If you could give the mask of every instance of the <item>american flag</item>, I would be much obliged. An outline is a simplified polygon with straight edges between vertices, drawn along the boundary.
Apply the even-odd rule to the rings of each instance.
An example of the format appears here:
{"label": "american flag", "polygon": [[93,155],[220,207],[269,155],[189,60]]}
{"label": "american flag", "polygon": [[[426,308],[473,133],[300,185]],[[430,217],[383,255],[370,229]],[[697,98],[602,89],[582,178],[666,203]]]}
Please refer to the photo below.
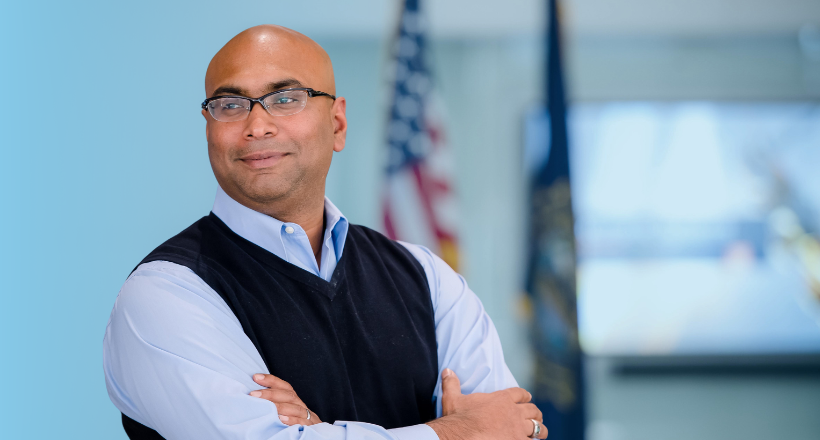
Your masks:
{"label": "american flag", "polygon": [[386,234],[391,238],[425,246],[445,260],[453,268],[458,270],[458,256],[456,236],[454,232],[457,210],[450,180],[453,162],[446,144],[439,105],[434,98],[432,82],[424,61],[425,49],[425,21],[420,13],[418,0],[406,0],[399,24],[399,31],[393,47],[393,57],[390,70],[394,80],[393,97],[387,129],[388,157],[386,184],[383,205],[384,227]]}

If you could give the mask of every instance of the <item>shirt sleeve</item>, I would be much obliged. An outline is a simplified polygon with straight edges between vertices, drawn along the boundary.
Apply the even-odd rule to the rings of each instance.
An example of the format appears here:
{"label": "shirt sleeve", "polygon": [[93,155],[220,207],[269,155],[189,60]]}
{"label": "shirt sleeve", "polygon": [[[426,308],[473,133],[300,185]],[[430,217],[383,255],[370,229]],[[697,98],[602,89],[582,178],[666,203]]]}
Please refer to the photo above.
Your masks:
{"label": "shirt sleeve", "polygon": [[[462,393],[467,394],[479,392],[487,393],[518,386],[504,359],[501,345],[496,328],[484,308],[480,300],[468,286],[464,278],[453,270],[447,263],[423,246],[400,242],[410,251],[423,267],[429,283],[434,310],[439,373],[446,368],[452,369],[460,379]],[[438,417],[442,416],[441,399],[441,379],[440,374],[435,390]]]}
{"label": "shirt sleeve", "polygon": [[252,380],[252,374],[269,373],[259,353],[243,331],[239,322],[222,298],[190,269],[170,262],[158,261],[141,265],[127,280],[119,294],[106,329],[103,345],[104,371],[107,389],[112,402],[122,413],[155,430],[168,440],[199,439],[210,438],[256,440],[314,439],[330,440],[439,439],[427,424],[391,430],[367,423],[340,421],[309,426],[287,426],[280,421],[274,403],[249,396],[249,391],[262,388]]}

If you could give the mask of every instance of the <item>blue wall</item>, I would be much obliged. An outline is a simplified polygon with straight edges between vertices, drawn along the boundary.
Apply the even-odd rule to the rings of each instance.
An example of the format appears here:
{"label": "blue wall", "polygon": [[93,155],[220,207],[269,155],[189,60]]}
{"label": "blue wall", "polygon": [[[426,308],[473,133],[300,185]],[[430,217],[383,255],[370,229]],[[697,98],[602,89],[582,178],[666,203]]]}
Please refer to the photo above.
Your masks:
{"label": "blue wall", "polygon": [[235,20],[212,34],[201,32],[206,11],[195,12],[189,5],[174,8],[158,3],[150,7],[143,2],[82,4],[73,2],[40,4],[19,2],[2,6],[2,83],[6,86],[0,110],[3,138],[3,171],[0,175],[2,202],[0,339],[2,346],[0,420],[6,438],[124,438],[114,406],[108,401],[102,374],[101,342],[108,315],[120,285],[141,256],[176,231],[208,211],[215,185],[208,163],[203,136],[203,121],[196,104],[202,100],[202,77],[209,55],[226,36],[243,25]]}
{"label": "blue wall", "polygon": [[[0,4],[0,116],[0,367],[0,437],[14,439],[124,439],[117,411],[108,400],[102,374],[102,338],[111,307],[127,274],[148,251],[210,210],[216,185],[207,159],[203,119],[199,112],[205,69],[210,58],[229,38],[247,27],[265,22],[282,23],[314,38],[327,49],[334,63],[339,93],[348,99],[349,132],[347,148],[335,157],[328,180],[328,194],[353,222],[378,226],[384,109],[388,96],[382,74],[398,0],[352,0],[256,1],[26,2],[10,0]],[[447,113],[446,127],[456,161],[455,187],[462,204],[460,234],[467,280],[485,304],[499,331],[507,362],[520,383],[527,386],[531,362],[516,302],[520,291],[526,205],[520,153],[523,114],[540,98],[541,64],[540,35],[504,35],[488,24],[486,35],[432,35],[431,58]],[[819,62],[801,58],[794,35],[748,39],[658,39],[652,36],[615,38],[568,39],[568,77],[573,98],[586,100],[773,99],[817,99],[819,89],[807,94],[804,84],[816,84]],[[590,369],[590,440],[770,438],[777,433],[800,439],[817,438],[818,380],[806,378],[775,380],[670,379],[620,380],[596,363]],[[531,31],[533,14],[520,14],[521,7],[540,3],[536,0],[430,0],[429,4],[453,14],[437,16],[439,26],[480,28],[478,9],[492,11],[485,24],[524,22]],[[632,10],[626,15],[650,24],[657,22],[646,12]],[[489,105],[493,90],[515,91]],[[578,17],[592,11],[576,0]]]}

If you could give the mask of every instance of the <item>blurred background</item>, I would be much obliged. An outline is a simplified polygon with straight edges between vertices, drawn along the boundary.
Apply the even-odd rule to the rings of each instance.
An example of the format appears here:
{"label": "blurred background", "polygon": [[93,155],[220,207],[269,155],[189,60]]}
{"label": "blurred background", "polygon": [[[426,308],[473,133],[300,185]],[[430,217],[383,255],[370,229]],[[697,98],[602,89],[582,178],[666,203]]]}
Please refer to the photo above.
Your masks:
{"label": "blurred background", "polygon": [[[498,328],[507,361],[518,382],[548,400],[555,396],[543,382],[546,346],[536,342],[555,334],[581,348],[571,362],[573,401],[588,440],[820,438],[820,92],[820,2],[813,0],[564,0],[558,2],[566,111],[543,116],[549,68],[547,0],[430,0],[419,2],[423,26],[415,28],[400,18],[404,1],[354,0],[147,2],[4,2],[0,7],[0,78],[5,86],[0,107],[2,134],[0,237],[0,424],[4,438],[125,439],[117,410],[107,398],[102,372],[101,339],[119,287],[146,253],[209,211],[217,188],[208,162],[201,109],[205,68],[213,54],[236,33],[263,22],[284,25],[312,37],[326,49],[334,62],[338,94],[348,99],[349,134],[346,149],[334,157],[326,193],[352,222],[384,230],[385,200],[396,200],[389,170],[401,97],[396,57],[414,55],[397,43],[400,23],[423,33],[425,70],[436,106],[426,122],[442,134],[429,150],[443,152],[430,173],[447,182],[447,201],[440,222],[454,248],[442,245],[482,301]],[[574,239],[546,259],[573,274],[566,310],[573,316],[558,330],[532,280],[539,267],[536,211],[539,173],[556,150],[555,122],[566,121]]]}

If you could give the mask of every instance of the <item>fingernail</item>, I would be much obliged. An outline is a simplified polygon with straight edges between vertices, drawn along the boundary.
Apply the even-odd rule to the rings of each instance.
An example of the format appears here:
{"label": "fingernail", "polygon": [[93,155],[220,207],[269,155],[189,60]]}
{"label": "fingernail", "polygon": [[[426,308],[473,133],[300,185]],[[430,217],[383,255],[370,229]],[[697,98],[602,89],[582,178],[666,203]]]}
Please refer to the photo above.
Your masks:
{"label": "fingernail", "polygon": [[253,377],[253,379],[257,381],[262,380],[264,379],[264,375],[260,374],[255,374]]}
{"label": "fingernail", "polygon": [[528,391],[529,396],[529,400],[532,401],[532,394],[529,392]]}
{"label": "fingernail", "polygon": [[284,415],[281,415],[279,416],[281,421],[283,422],[287,422],[289,419],[289,417]]}
{"label": "fingernail", "polygon": [[261,391],[252,391],[250,394],[251,396],[256,397],[260,397],[262,395]]}
{"label": "fingernail", "polygon": [[442,374],[442,378],[444,378],[448,377],[452,374],[452,370],[451,370],[448,368],[444,370]]}

